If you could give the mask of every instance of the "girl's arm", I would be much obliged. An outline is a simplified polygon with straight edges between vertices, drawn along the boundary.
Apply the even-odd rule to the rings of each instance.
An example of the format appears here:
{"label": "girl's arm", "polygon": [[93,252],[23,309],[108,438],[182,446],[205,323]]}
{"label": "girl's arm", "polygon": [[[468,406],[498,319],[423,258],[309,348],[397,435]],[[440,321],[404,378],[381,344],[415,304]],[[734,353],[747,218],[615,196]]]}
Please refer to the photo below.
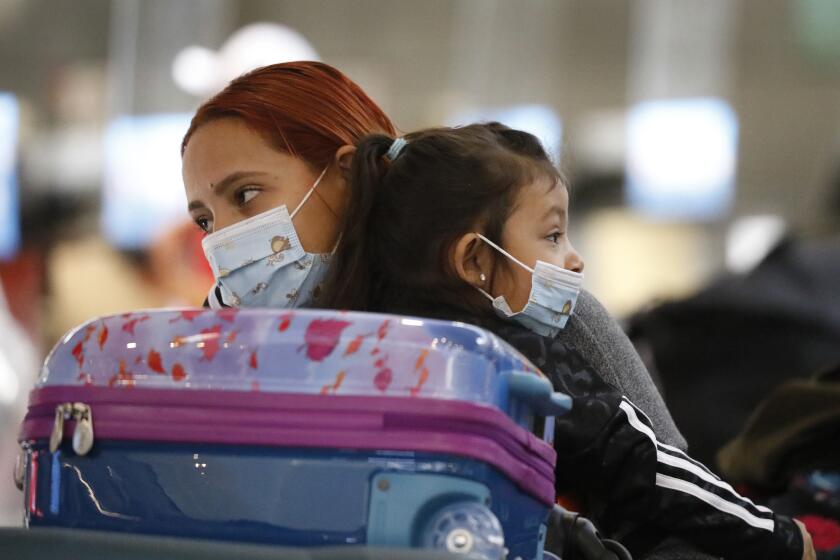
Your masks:
{"label": "girl's arm", "polygon": [[[618,526],[625,522],[654,526],[662,532],[678,536],[706,551],[729,558],[772,558],[798,560],[803,557],[804,544],[801,531],[790,518],[778,515],[738,494],[732,487],[678,449],[658,442],[646,417],[627,398],[618,401],[618,412],[609,419],[590,445],[574,453],[569,453],[558,459],[558,474],[563,473],[561,482],[593,496],[600,503],[603,519],[608,526]],[[555,445],[559,456],[580,438],[567,436],[571,423],[555,433]],[[587,408],[579,396],[574,402]]]}
{"label": "girl's arm", "polygon": [[648,418],[616,389],[602,379],[570,344],[561,340],[543,338],[523,329],[512,327],[498,333],[534,362],[552,381],[556,389],[572,396],[573,406],[570,413],[555,420],[555,448],[558,454],[557,481],[560,492],[571,491],[597,504],[597,511],[591,512],[606,527],[637,526],[680,537],[706,551],[729,559],[748,558],[801,559],[804,551],[803,534],[790,518],[777,515],[741,496],[704,466],[677,448],[657,441]]}

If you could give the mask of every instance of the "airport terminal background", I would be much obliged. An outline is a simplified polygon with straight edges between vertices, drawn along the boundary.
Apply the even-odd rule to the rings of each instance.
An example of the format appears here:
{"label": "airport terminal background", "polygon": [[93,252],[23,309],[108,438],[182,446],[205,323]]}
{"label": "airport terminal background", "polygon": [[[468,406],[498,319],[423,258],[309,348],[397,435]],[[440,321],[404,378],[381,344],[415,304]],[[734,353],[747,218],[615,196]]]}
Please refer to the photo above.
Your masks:
{"label": "airport terminal background", "polygon": [[[150,307],[200,304],[212,279],[200,249],[201,234],[187,217],[180,173],[180,140],[197,105],[236,74],[267,63],[316,58],[342,69],[378,102],[401,130],[492,119],[536,133],[548,147],[572,185],[571,237],[586,260],[586,286],[633,332],[642,352],[662,352],[662,321],[673,315],[655,312],[660,302],[723,301],[733,308],[759,291],[746,281],[762,261],[807,278],[811,291],[789,293],[802,312],[820,316],[818,344],[801,336],[812,357],[840,359],[840,288],[832,284],[840,268],[840,2],[829,0],[350,0],[0,0],[0,277],[4,294],[0,310],[0,525],[20,524],[20,495],[11,482],[17,431],[29,389],[48,350],[67,330],[93,316]],[[809,375],[821,362],[796,359],[797,347],[773,379]],[[682,404],[678,393],[669,401],[667,368],[663,367],[665,396],[672,408]],[[709,333],[726,325],[724,317],[703,326]],[[674,414],[693,448],[691,427]]]}

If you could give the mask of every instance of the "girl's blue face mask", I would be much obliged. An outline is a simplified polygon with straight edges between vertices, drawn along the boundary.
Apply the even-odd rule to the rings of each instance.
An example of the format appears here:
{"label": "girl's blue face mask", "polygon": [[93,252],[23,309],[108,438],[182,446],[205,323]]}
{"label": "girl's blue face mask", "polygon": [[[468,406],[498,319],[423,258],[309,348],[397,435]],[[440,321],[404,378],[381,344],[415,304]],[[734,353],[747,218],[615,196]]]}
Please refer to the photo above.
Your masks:
{"label": "girl's blue face mask", "polygon": [[[291,215],[284,205],[244,220],[206,236],[201,243],[217,283],[210,291],[208,298],[210,307],[269,307],[292,308],[309,304],[317,297],[329,264],[330,254],[307,253],[302,246],[292,222],[294,217],[307,201],[326,173],[326,167]],[[217,288],[221,298],[217,297]]]}
{"label": "girl's blue face mask", "polygon": [[532,275],[530,295],[526,304],[519,312],[513,312],[503,294],[495,298],[484,290],[478,289],[491,301],[496,314],[505,319],[513,320],[542,336],[554,337],[567,323],[576,303],[583,280],[583,274],[568,270],[546,262],[538,260],[534,268],[529,267],[480,233],[477,236],[518,265],[529,271]]}

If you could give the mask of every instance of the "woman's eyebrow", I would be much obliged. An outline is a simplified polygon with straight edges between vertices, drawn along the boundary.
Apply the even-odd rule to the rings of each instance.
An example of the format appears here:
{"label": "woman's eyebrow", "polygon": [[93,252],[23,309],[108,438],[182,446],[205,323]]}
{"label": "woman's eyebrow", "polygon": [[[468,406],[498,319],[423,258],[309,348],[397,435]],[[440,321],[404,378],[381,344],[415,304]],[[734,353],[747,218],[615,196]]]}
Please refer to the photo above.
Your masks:
{"label": "woman's eyebrow", "polygon": [[[230,186],[243,179],[265,175],[267,173],[256,171],[236,171],[231,173],[217,183],[211,183],[209,187],[211,191],[218,193],[222,192],[229,188]],[[194,200],[188,204],[188,211],[192,211],[198,209],[207,207],[201,200]]]}
{"label": "woman's eyebrow", "polygon": [[210,184],[210,189],[215,192],[220,192],[225,190],[231,186],[232,184],[249,177],[256,176],[265,175],[266,173],[255,171],[235,171],[225,177],[225,178],[218,182]]}

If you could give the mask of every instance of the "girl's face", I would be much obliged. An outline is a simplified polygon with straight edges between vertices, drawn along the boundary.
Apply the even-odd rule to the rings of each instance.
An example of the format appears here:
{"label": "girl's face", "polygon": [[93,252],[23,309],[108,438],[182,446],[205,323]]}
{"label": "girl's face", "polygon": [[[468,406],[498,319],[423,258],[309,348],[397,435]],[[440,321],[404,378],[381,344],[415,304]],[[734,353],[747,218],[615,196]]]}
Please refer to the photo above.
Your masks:
{"label": "girl's face", "polygon": [[[573,247],[568,236],[568,192],[565,186],[546,177],[535,181],[520,190],[516,208],[507,221],[503,230],[501,244],[505,250],[531,268],[540,260],[576,272],[582,272],[584,267],[583,259]],[[488,279],[489,291],[493,297],[503,295],[514,312],[520,311],[527,303],[531,289],[531,273],[494,249],[488,247],[495,255],[495,266],[492,274]]]}
{"label": "girl's face", "polygon": [[[240,221],[285,204],[290,213],[297,207],[320,174],[323,169],[313,169],[306,161],[273,148],[263,137],[236,118],[224,118],[207,123],[195,131],[187,145],[182,160],[182,173],[191,217],[200,228],[209,233],[215,232]],[[314,192],[294,218],[294,225],[304,249],[309,252],[324,253],[331,251],[336,241],[341,214],[344,210],[345,183],[343,175],[336,165],[331,165]]]}

